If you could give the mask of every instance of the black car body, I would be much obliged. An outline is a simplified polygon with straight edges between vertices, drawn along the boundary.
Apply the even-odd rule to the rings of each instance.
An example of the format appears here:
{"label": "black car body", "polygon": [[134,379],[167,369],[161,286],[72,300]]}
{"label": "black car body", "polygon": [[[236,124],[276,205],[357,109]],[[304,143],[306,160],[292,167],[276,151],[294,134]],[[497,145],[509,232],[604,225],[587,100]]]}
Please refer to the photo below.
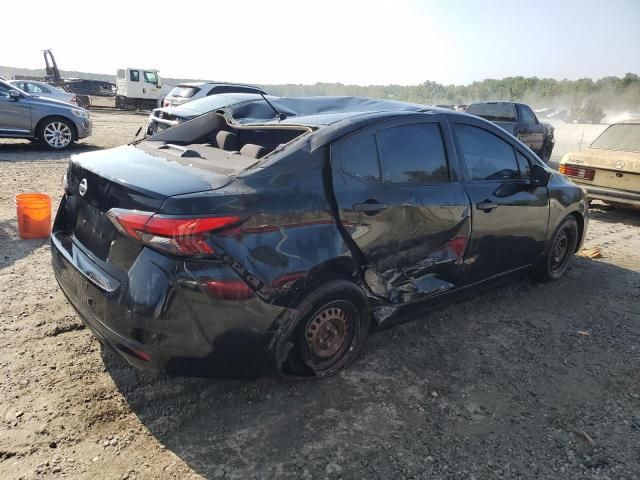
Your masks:
{"label": "black car body", "polygon": [[322,98],[261,99],[234,109],[234,118],[224,109],[210,112],[134,145],[74,156],[66,173],[64,194],[52,232],[53,269],[64,293],[93,332],[135,366],[158,371],[219,376],[254,376],[266,370],[325,376],[354,360],[370,328],[387,324],[400,310],[456,292],[465,291],[496,278],[533,267],[551,279],[561,275],[569,258],[582,242],[588,219],[584,192],[562,175],[549,169],[522,143],[493,124],[472,115],[426,106],[357,98]]}
{"label": "black car body", "polygon": [[178,106],[170,106],[154,109],[149,116],[146,134],[153,135],[167,129],[206,113],[222,108],[230,109],[232,106],[246,102],[253,101],[261,98],[261,94],[247,93],[236,93],[210,95]]}
{"label": "black car body", "polygon": [[519,139],[547,163],[550,159],[555,142],[554,133],[554,127],[550,124],[540,122],[531,108],[525,104],[509,102],[475,102],[467,106],[465,111],[470,114],[476,115],[495,123]]}

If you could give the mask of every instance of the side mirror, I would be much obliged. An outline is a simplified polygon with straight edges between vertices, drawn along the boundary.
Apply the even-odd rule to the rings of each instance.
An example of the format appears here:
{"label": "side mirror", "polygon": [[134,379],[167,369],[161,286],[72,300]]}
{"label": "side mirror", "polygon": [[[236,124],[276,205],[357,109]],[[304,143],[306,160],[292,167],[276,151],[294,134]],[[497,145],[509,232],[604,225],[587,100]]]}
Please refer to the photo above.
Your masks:
{"label": "side mirror", "polygon": [[9,90],[9,98],[15,101],[19,100],[22,96],[19,91],[15,90],[11,89],[13,90]]}
{"label": "side mirror", "polygon": [[531,171],[531,187],[544,187],[548,185],[550,178],[551,173],[546,170],[546,169],[539,165],[533,164]]}

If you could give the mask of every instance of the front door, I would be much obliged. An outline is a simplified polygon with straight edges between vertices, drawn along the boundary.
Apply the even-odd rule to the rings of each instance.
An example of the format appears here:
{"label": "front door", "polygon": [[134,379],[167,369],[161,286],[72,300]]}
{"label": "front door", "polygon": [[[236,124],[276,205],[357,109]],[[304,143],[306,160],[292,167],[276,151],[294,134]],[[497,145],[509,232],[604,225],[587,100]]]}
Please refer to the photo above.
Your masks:
{"label": "front door", "polygon": [[466,119],[454,121],[453,128],[460,151],[467,168],[465,187],[472,205],[472,231],[470,245],[466,256],[462,282],[467,285],[535,263],[544,250],[544,241],[549,215],[549,201],[546,187],[530,187],[530,159],[518,149],[516,142],[510,142],[507,135],[497,130],[492,131],[485,126]]}
{"label": "front door", "polygon": [[27,136],[31,131],[31,109],[28,101],[23,98],[17,100],[10,98],[9,93],[10,87],[0,83],[0,134],[8,136]]}
{"label": "front door", "polygon": [[331,149],[333,187],[339,218],[354,253],[362,264],[365,281],[374,293],[394,303],[402,303],[454,288],[457,284],[462,264],[462,258],[469,234],[469,207],[467,198],[456,171],[447,161],[453,149],[453,143],[443,141],[442,133],[444,125],[437,121],[407,123],[403,120],[391,122],[353,134],[334,143]]}

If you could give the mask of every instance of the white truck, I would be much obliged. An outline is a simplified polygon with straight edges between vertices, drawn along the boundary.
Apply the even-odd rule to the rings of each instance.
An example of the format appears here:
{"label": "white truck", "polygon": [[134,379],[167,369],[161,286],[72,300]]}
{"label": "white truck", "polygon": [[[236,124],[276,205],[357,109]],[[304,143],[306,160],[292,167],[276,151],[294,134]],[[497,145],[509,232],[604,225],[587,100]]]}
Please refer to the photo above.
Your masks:
{"label": "white truck", "polygon": [[157,69],[130,68],[122,69],[117,70],[115,107],[119,109],[128,109],[133,108],[139,110],[156,108],[163,94],[161,80]]}

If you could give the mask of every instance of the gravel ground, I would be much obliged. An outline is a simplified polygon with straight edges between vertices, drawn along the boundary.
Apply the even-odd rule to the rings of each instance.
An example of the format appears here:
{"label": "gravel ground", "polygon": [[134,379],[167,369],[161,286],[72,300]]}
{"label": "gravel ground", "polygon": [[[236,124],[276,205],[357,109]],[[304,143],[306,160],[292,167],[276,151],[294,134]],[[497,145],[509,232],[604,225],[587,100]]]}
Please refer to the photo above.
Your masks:
{"label": "gravel ground", "polygon": [[[269,379],[249,382],[153,376],[135,371],[106,349],[85,329],[57,287],[50,267],[47,241],[18,239],[13,197],[17,192],[40,191],[59,199],[67,155],[39,151],[26,142],[0,141],[0,452],[0,478],[156,479],[161,478],[304,478],[431,479],[539,478],[636,479],[640,470],[640,212],[594,208],[586,247],[601,247],[603,259],[576,258],[565,277],[556,283],[539,285],[525,278],[427,312],[415,312],[411,321],[371,336],[363,358],[341,375],[321,381],[285,382]],[[95,114],[95,134],[75,148],[75,152],[127,143],[146,119],[140,115],[102,112]],[[573,146],[583,129],[597,135],[595,126],[561,125],[557,157]]]}

